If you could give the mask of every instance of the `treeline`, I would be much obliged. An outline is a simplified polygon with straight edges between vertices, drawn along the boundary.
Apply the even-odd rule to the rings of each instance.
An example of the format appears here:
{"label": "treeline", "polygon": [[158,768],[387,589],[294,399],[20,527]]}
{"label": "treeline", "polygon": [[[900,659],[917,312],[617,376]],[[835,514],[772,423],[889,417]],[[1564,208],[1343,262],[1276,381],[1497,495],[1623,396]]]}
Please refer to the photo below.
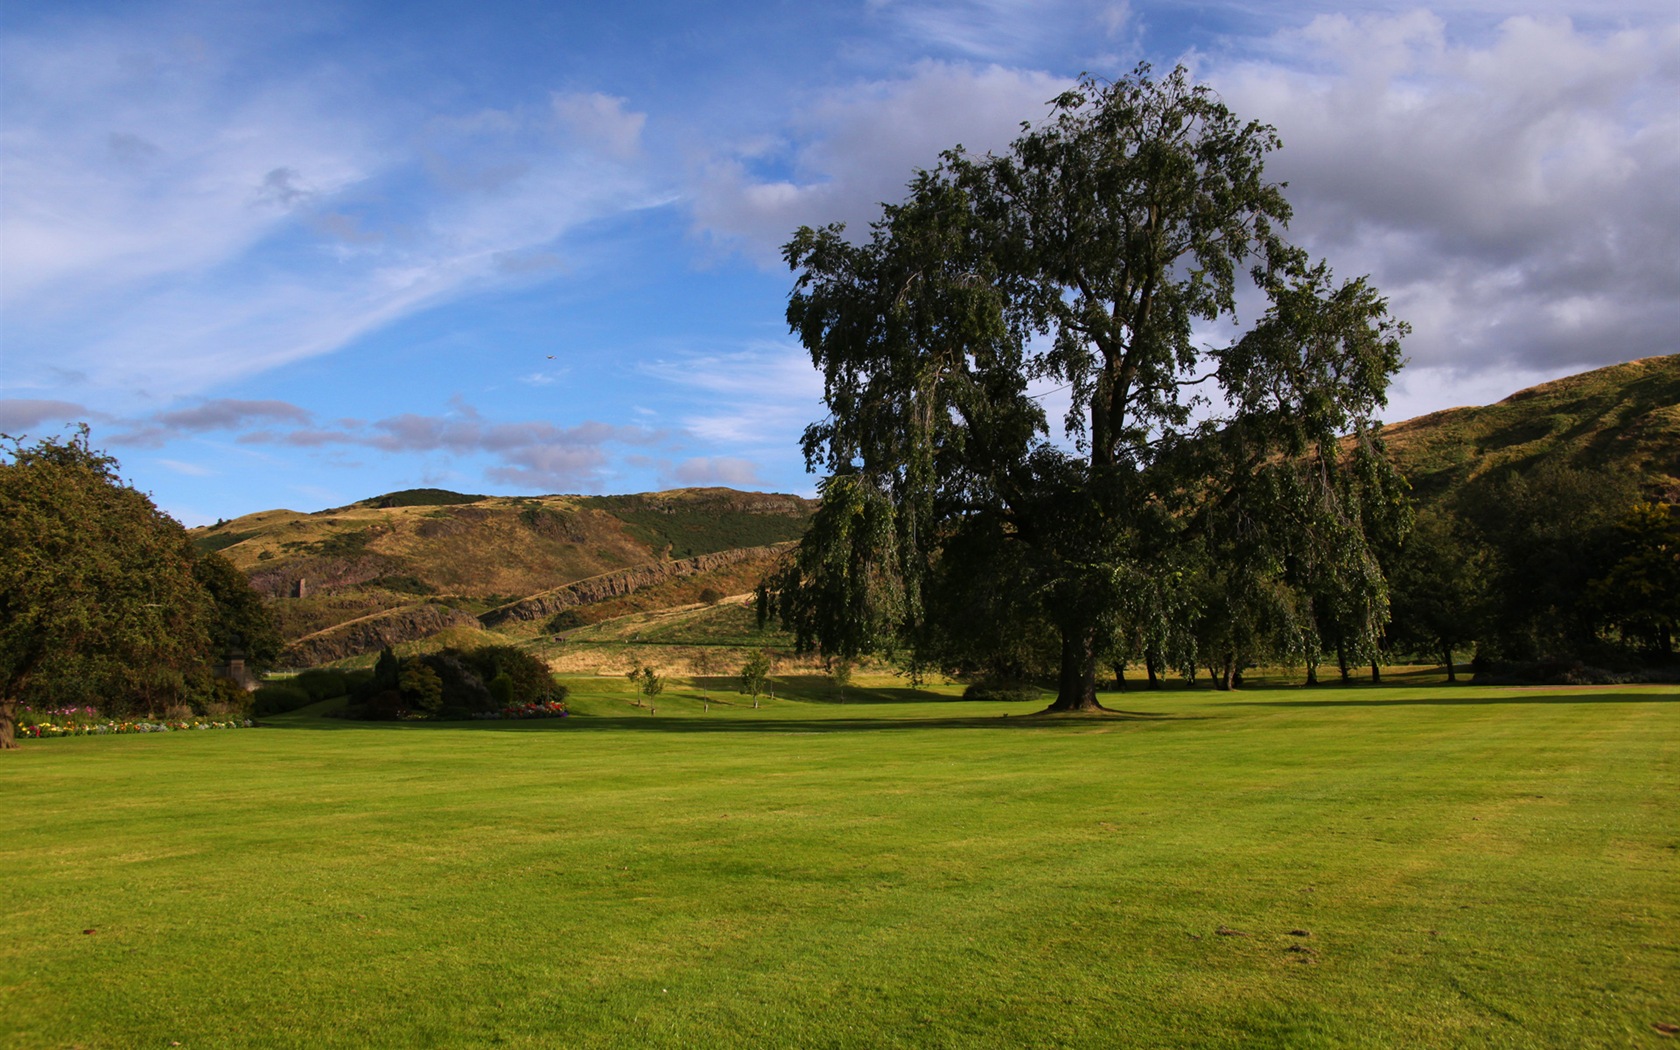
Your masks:
{"label": "treeline", "polygon": [[1680,618],[1680,514],[1672,503],[1642,497],[1638,479],[1622,472],[1582,470],[1551,463],[1523,473],[1474,480],[1420,510],[1404,543],[1390,550],[1385,559],[1391,593],[1391,619],[1384,639],[1391,651],[1439,658],[1454,677],[1456,655],[1473,652],[1478,670],[1490,676],[1588,681],[1644,665],[1672,663],[1675,627]]}

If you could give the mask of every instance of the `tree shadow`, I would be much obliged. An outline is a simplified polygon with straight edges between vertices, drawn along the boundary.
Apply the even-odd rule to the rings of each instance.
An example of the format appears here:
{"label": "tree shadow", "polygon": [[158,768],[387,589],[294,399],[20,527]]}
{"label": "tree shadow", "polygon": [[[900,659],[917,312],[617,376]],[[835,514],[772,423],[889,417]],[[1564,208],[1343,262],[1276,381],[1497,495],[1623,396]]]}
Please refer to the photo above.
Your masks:
{"label": "tree shadow", "polygon": [[[1574,693],[1539,692],[1535,695],[1454,696],[1433,697],[1419,696],[1382,698],[1227,701],[1220,706],[1313,707],[1483,706],[1504,705],[1638,703],[1680,703],[1680,690],[1670,693],[1632,693],[1599,691],[1604,687],[1576,687],[1582,691]],[[1538,691],[1558,687],[1531,687]]]}
{"label": "tree shadow", "polygon": [[837,717],[797,718],[732,715],[576,715],[561,719],[483,720],[456,722],[389,722],[319,719],[262,723],[263,727],[280,730],[330,731],[385,730],[424,732],[463,730],[478,732],[588,732],[605,730],[666,733],[804,735],[934,729],[977,729],[1019,731],[1048,730],[1077,726],[1096,727],[1168,721],[1194,721],[1206,716],[1112,710],[1092,713],[1065,713],[1040,718],[1034,713],[940,717]]}

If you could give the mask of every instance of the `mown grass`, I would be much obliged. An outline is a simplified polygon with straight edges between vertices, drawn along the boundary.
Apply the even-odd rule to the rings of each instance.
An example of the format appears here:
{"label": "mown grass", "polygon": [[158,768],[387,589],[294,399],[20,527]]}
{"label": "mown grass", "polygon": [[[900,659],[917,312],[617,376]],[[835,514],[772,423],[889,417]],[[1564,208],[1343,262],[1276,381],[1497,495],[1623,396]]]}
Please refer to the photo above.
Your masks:
{"label": "mown grass", "polygon": [[573,680],[573,719],[451,727],[355,725],[300,715],[260,730],[44,741],[0,757],[0,788],[12,805],[0,855],[7,935],[0,943],[0,1032],[9,1046],[736,1046],[1545,1047],[1673,1045],[1654,1025],[1680,1023],[1680,691],[1670,688],[1513,690],[1409,686],[1110,695],[1129,714],[1102,718],[1028,718],[1032,705],[979,704],[866,678],[840,703],[814,678],[783,682],[758,711],[742,696],[673,682],[649,714],[622,680]]}

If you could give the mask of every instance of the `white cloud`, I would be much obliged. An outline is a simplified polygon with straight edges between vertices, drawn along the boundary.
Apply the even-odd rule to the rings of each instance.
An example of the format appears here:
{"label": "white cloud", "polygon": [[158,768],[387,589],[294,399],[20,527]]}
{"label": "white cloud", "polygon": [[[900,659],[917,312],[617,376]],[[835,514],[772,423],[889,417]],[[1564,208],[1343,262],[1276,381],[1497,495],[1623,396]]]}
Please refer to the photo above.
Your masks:
{"label": "white cloud", "polygon": [[641,136],[647,114],[625,110],[629,100],[597,93],[554,93],[551,102],[556,117],[575,134],[585,141],[620,159],[632,159],[639,152]]}
{"label": "white cloud", "polygon": [[1436,377],[1471,377],[1490,368],[1512,368],[1509,381],[1671,351],[1680,312],[1680,108],[1680,25],[1589,33],[1560,18],[1510,17],[1485,42],[1458,43],[1440,18],[1423,11],[1392,17],[1326,16],[1270,39],[1260,59],[1210,64],[1205,70],[1237,113],[1275,123],[1285,144],[1267,170],[1290,183],[1295,234],[1345,274],[1368,272],[1415,331],[1406,348],[1415,365]]}
{"label": "white cloud", "polygon": [[660,483],[667,486],[688,487],[722,486],[751,489],[762,485],[758,465],[750,460],[732,457],[694,457],[676,464],[661,472]]}
{"label": "white cloud", "polygon": [[[783,147],[756,137],[701,163],[693,193],[696,228],[703,235],[725,245],[740,247],[761,262],[772,263],[797,226],[843,221],[859,232],[878,215],[880,202],[900,200],[915,170],[935,167],[940,152],[960,144],[975,153],[1004,148],[1018,134],[1020,121],[1045,116],[1047,102],[1069,86],[1070,81],[1044,73],[923,61],[905,78],[862,83],[830,92],[797,116],[788,130],[794,143]],[[786,170],[770,172],[777,163]]]}
{"label": "white cloud", "polygon": [[185,40],[171,23],[83,22],[79,31],[47,37],[9,36],[3,46],[8,117],[0,136],[7,206],[0,215],[0,288],[8,323],[8,368],[20,383],[34,382],[52,366],[73,366],[107,388],[176,397],[337,348],[398,318],[486,286],[552,278],[566,272],[553,246],[580,225],[670,199],[636,151],[643,118],[621,99],[592,95],[558,97],[548,105],[441,115],[415,123],[409,100],[382,98],[335,66],[292,68],[282,80],[247,72],[278,29],[221,25],[210,40]]}
{"label": "white cloud", "polygon": [[706,408],[681,416],[680,423],[692,435],[710,447],[739,452],[761,451],[779,458],[797,445],[804,428],[824,414],[822,379],[803,350],[794,344],[774,343],[726,354],[696,355],[644,365],[640,371],[687,392],[687,404]]}

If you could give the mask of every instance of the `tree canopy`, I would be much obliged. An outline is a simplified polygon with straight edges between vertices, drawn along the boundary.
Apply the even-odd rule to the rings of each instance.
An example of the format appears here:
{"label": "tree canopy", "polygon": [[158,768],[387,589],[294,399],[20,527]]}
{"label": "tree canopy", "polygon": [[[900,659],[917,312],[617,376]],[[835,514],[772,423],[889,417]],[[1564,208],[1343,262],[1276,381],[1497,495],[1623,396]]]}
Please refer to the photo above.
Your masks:
{"label": "tree canopy", "polygon": [[[1348,639],[1374,638],[1386,597],[1369,538],[1377,528],[1402,529],[1401,484],[1383,459],[1374,416],[1400,360],[1400,326],[1365,280],[1340,281],[1282,238],[1290,207],[1262,166],[1279,141],[1270,127],[1240,120],[1181,67],[1158,80],[1143,66],[1114,84],[1086,77],[1002,155],[974,156],[957,147],[911,181],[905,201],[887,206],[865,240],[849,241],[842,227],[800,228],[783,252],[797,276],[787,320],[824,376],[828,416],[805,431],[807,465],[826,474],[822,507],[787,570],[771,584],[781,613],[804,645],[844,658],[903,647],[915,662],[1017,675],[1055,670],[1058,709],[1095,708],[1095,662],[1118,649],[1141,648],[1146,660],[1213,661],[1225,678],[1261,645],[1315,653],[1324,611],[1333,607]],[[1233,318],[1249,293],[1267,305],[1244,334],[1214,342],[1209,325]],[[1265,640],[1211,625],[1267,625]],[[1042,403],[1065,397],[1067,412],[1053,425]]]}
{"label": "tree canopy", "polygon": [[212,640],[238,632],[256,646],[268,646],[274,632],[259,601],[242,578],[229,577],[223,563],[209,563],[193,548],[182,526],[118,476],[116,460],[90,447],[86,427],[67,440],[48,438],[29,446],[9,437],[0,464],[0,631],[0,747],[12,747],[15,707],[22,699],[149,710],[206,690],[210,662],[221,653]]}

